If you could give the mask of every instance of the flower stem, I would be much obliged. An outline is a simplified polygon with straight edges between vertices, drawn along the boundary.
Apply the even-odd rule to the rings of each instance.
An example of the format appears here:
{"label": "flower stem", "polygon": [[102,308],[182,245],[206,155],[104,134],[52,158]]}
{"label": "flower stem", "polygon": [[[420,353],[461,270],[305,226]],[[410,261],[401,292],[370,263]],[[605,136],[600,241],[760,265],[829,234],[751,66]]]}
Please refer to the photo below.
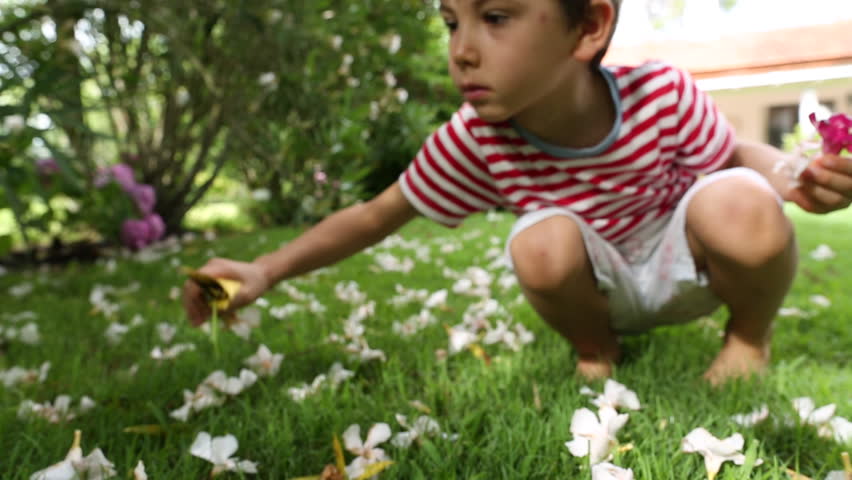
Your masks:
{"label": "flower stem", "polygon": [[213,345],[215,359],[219,359],[220,356],[218,338],[218,315],[217,308],[211,304],[211,309],[212,313],[211,318],[211,341]]}

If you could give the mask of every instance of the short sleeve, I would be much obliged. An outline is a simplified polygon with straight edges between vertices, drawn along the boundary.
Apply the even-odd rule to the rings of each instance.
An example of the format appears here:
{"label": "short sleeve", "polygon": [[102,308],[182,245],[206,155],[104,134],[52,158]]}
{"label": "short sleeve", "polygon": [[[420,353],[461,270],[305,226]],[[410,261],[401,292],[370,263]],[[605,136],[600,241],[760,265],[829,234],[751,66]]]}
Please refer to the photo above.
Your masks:
{"label": "short sleeve", "polygon": [[696,175],[710,173],[723,168],[728,161],[735,145],[734,131],[723,114],[719,111],[709,95],[699,89],[689,74],[678,69],[673,69],[676,73],[676,82],[678,97],[678,138],[677,163]]}
{"label": "short sleeve", "polygon": [[448,227],[459,226],[468,215],[492,208],[501,203],[495,184],[474,135],[471,123],[476,114],[472,107],[466,104],[450,120],[439,128],[426,140],[414,159],[398,180],[401,190],[409,202],[423,215]]}

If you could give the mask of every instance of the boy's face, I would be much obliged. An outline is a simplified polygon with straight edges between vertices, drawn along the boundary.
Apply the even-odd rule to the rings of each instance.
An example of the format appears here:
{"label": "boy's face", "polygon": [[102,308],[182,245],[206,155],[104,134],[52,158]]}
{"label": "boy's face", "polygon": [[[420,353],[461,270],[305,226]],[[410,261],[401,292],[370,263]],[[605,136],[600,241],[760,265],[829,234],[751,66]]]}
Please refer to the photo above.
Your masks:
{"label": "boy's face", "polygon": [[579,36],[578,28],[570,28],[558,0],[442,0],[440,11],[450,31],[449,56],[449,71],[456,85],[484,121],[501,122],[524,112],[542,108],[549,98],[571,83],[579,69],[589,67],[571,57]]}

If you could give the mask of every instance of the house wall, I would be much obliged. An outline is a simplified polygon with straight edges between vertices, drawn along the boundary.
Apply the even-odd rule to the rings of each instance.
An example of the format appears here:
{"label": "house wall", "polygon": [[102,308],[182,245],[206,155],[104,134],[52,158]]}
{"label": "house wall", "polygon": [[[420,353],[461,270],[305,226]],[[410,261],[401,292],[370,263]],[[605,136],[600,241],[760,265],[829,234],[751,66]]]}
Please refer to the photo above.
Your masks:
{"label": "house wall", "polygon": [[709,93],[736,130],[739,138],[767,142],[769,127],[769,111],[772,106],[798,105],[802,93],[808,89],[815,89],[821,103],[833,102],[835,112],[852,113],[852,78],[847,79],[819,82],[813,82],[755,88],[713,91]]}

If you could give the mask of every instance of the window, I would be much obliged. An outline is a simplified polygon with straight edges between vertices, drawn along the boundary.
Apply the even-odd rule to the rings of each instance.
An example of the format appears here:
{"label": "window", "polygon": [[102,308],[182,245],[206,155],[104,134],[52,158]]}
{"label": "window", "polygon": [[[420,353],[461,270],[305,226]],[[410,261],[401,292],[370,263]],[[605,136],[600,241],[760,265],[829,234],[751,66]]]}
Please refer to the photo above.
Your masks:
{"label": "window", "polygon": [[794,131],[798,121],[798,105],[786,105],[784,106],[776,106],[770,107],[769,111],[767,139],[770,144],[779,148],[783,148],[783,140],[785,135]]}
{"label": "window", "polygon": [[[794,132],[799,120],[799,104],[787,105],[773,106],[769,108],[767,139],[768,143],[779,148],[783,148],[784,138],[786,135]],[[835,106],[835,101],[820,101],[819,103],[830,111],[834,112]]]}

